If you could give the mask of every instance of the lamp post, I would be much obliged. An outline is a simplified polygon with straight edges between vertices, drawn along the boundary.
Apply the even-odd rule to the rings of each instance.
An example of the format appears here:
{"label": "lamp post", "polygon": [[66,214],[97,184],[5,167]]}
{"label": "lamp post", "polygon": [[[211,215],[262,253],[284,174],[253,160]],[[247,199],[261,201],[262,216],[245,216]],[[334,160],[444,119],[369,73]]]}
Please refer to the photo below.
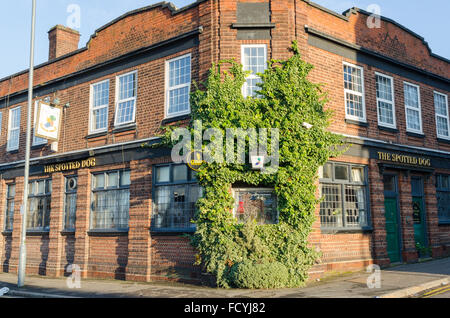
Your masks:
{"label": "lamp post", "polygon": [[36,12],[36,0],[32,0],[32,14],[31,29],[30,52],[29,86],[28,95],[27,121],[26,132],[26,149],[25,156],[24,179],[24,187],[23,202],[20,210],[22,217],[21,235],[20,244],[18,278],[18,287],[23,287],[24,285],[26,266],[26,239],[27,221],[28,199],[28,192],[29,188],[28,184],[29,176],[30,156],[31,140],[31,125],[33,94],[34,57],[35,28]]}

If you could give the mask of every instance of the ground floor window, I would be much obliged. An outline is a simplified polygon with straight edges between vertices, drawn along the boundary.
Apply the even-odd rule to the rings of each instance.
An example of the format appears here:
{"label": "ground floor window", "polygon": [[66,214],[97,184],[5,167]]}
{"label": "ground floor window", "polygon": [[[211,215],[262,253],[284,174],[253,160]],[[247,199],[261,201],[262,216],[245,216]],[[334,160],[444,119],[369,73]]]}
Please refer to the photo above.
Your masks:
{"label": "ground floor window", "polygon": [[64,216],[64,230],[74,230],[75,228],[76,213],[77,193],[77,181],[78,181],[76,176],[65,177],[65,193]]}
{"label": "ground floor window", "polygon": [[153,182],[154,186],[153,199],[152,226],[152,230],[168,230],[172,231],[189,230],[195,229],[195,225],[191,221],[194,217],[197,201],[202,195],[202,189],[198,184],[196,178],[196,172],[190,169],[184,164],[169,164],[155,167],[153,173]]}
{"label": "ground floor window", "polygon": [[244,223],[248,221],[256,220],[257,223],[261,225],[266,224],[278,224],[278,216],[277,197],[274,189],[260,188],[234,188],[233,190],[235,202],[234,213],[239,222]]}
{"label": "ground floor window", "polygon": [[29,182],[28,210],[27,225],[27,230],[34,230],[49,231],[50,227],[51,196],[52,188],[52,179],[46,179],[44,180],[38,180]]}
{"label": "ground floor window", "polygon": [[322,228],[360,228],[368,225],[367,175],[366,167],[348,164],[338,163],[328,163],[319,169],[319,174],[320,184],[319,189],[322,200],[320,206],[320,219]]}
{"label": "ground floor window", "polygon": [[12,231],[13,229],[14,206],[15,204],[14,200],[15,196],[15,184],[8,184],[7,187],[7,191],[5,221],[5,228],[4,226],[5,231]]}
{"label": "ground floor window", "polygon": [[118,171],[112,171],[97,173],[93,173],[92,178],[91,225],[91,229],[112,229],[123,230],[128,229],[130,192],[129,190],[130,184],[130,170],[120,170]]}
{"label": "ground floor window", "polygon": [[450,224],[450,175],[437,175],[436,178],[437,197],[438,209],[438,213],[439,223],[444,224]]}

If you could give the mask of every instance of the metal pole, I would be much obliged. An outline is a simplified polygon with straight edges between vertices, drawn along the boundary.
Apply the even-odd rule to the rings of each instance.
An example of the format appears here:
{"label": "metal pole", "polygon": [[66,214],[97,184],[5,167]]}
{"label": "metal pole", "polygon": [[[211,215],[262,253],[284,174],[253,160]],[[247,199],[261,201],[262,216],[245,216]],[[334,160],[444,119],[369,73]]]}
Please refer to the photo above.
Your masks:
{"label": "metal pole", "polygon": [[36,0],[32,0],[32,18],[31,29],[30,52],[29,86],[28,97],[26,144],[26,146],[24,176],[24,187],[23,202],[21,207],[22,221],[20,245],[18,276],[18,287],[23,287],[24,285],[26,266],[26,239],[27,221],[28,199],[28,187],[30,159],[31,137],[32,114],[33,92],[34,59],[35,26],[36,14]]}

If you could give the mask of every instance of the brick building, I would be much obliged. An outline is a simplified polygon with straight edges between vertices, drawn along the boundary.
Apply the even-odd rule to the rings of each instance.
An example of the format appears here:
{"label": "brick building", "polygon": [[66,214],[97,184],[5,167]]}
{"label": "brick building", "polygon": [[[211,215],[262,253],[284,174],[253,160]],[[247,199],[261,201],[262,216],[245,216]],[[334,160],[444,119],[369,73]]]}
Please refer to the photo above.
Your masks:
{"label": "brick building", "polygon": [[[322,82],[330,97],[329,107],[335,111],[331,129],[346,136],[351,146],[345,155],[332,160],[320,170],[319,194],[325,198],[318,209],[311,242],[323,252],[322,262],[310,271],[314,277],[330,271],[360,269],[371,263],[386,265],[398,262],[412,262],[427,256],[438,257],[450,254],[450,131],[448,100],[450,88],[450,61],[433,54],[423,38],[392,20],[382,17],[379,29],[367,27],[368,12],[353,8],[341,15],[306,0],[249,1],[223,0],[204,0],[180,9],[164,2],[130,12],[96,30],[85,47],[78,49],[79,33],[62,26],[56,26],[49,31],[49,61],[35,68],[34,101],[58,101],[63,108],[63,128],[57,145],[33,136],[27,240],[27,273],[62,277],[71,263],[79,265],[84,276],[146,281],[157,279],[199,279],[199,269],[194,266],[195,252],[182,234],[196,230],[189,221],[201,191],[196,182],[194,172],[185,166],[172,164],[169,149],[141,147],[157,141],[161,125],[188,122],[190,110],[188,96],[192,82],[205,79],[212,62],[235,57],[248,69],[263,71],[267,59],[288,59],[292,40],[298,40],[302,56],[315,66],[310,77],[313,82]],[[3,154],[0,160],[0,265],[3,272],[17,273],[21,222],[20,206],[22,202],[28,72],[24,71],[0,80],[0,147]],[[258,76],[250,76],[243,94],[252,95]],[[238,194],[261,190],[235,189]]]}

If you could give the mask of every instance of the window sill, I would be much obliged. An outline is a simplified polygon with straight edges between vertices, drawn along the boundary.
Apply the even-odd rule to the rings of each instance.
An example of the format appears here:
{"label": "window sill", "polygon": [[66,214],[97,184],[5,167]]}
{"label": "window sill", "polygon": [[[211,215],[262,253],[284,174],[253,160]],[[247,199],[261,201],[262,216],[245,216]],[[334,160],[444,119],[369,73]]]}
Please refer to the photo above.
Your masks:
{"label": "window sill", "polygon": [[99,237],[106,237],[123,236],[127,236],[128,234],[128,230],[119,230],[109,229],[107,230],[91,230],[87,232],[88,236]]}
{"label": "window sill", "polygon": [[164,119],[161,124],[164,125],[175,122],[180,121],[186,120],[191,118],[191,115],[189,114],[185,114],[183,115],[176,116],[172,117],[169,117]]}
{"label": "window sill", "polygon": [[233,23],[231,26],[232,28],[237,29],[244,28],[248,29],[248,28],[252,29],[259,28],[275,28],[276,25],[273,23]]}
{"label": "window sill", "polygon": [[19,152],[18,148],[17,150],[7,150],[7,153],[11,154],[15,154],[19,153]]}
{"label": "window sill", "polygon": [[194,228],[183,228],[177,229],[163,228],[159,229],[151,228],[150,231],[151,235],[160,236],[177,236],[185,234],[191,234],[195,233],[196,229]]}
{"label": "window sill", "polygon": [[425,138],[425,135],[420,133],[416,133],[407,131],[406,134],[409,136],[419,138]]}
{"label": "window sill", "polygon": [[131,123],[133,124],[126,124],[118,126],[115,127],[112,132],[114,133],[118,133],[127,131],[136,130],[137,126],[136,123]]}
{"label": "window sill", "polygon": [[373,232],[373,228],[369,227],[366,227],[362,228],[322,228],[321,231],[322,234],[345,234],[364,233],[369,233]]}
{"label": "window sill", "polygon": [[443,143],[450,144],[450,139],[439,138],[438,136],[437,140],[438,142]]}
{"label": "window sill", "polygon": [[33,145],[31,147],[31,150],[34,150],[41,149],[47,146],[47,143],[43,144]]}
{"label": "window sill", "polygon": [[384,126],[378,125],[378,129],[380,130],[389,132],[394,133],[399,133],[399,130],[395,128],[386,127]]}
{"label": "window sill", "polygon": [[442,221],[438,223],[438,226],[450,226],[450,221]]}
{"label": "window sill", "polygon": [[28,230],[26,234],[28,236],[45,236],[49,235],[49,231],[37,230]]}
{"label": "window sill", "polygon": [[107,135],[107,131],[103,131],[103,132],[92,133],[86,136],[85,135],[85,139],[92,139],[105,136]]}
{"label": "window sill", "polygon": [[10,231],[6,231],[2,232],[2,235],[5,236],[12,236],[12,233],[14,232]]}
{"label": "window sill", "polygon": [[357,125],[363,127],[368,127],[368,123],[366,122],[360,121],[349,119],[345,119],[345,122],[348,124]]}
{"label": "window sill", "polygon": [[75,235],[75,230],[64,230],[59,233],[63,236],[70,236]]}

